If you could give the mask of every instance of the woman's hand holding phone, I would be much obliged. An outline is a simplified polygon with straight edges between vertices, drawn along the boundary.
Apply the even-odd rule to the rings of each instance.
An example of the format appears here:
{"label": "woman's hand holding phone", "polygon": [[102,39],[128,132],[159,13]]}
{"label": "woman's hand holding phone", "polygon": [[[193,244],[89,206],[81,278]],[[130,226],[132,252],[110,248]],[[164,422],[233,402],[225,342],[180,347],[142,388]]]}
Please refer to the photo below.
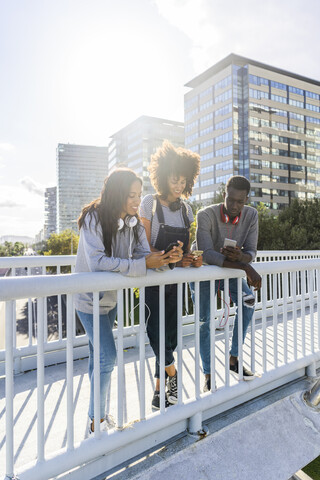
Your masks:
{"label": "woman's hand holding phone", "polygon": [[180,261],[183,256],[183,249],[182,251],[183,243],[179,241],[169,245],[166,250],[159,251],[157,252],[153,252],[146,256],[146,264],[147,268],[158,268],[169,264],[170,268],[174,268],[175,264]]}
{"label": "woman's hand holding phone", "polygon": [[165,256],[169,256],[170,260],[169,265],[170,269],[174,268],[177,262],[180,262],[183,257],[183,252],[182,247],[183,249],[183,243],[180,241],[179,241],[169,244],[165,251]]}

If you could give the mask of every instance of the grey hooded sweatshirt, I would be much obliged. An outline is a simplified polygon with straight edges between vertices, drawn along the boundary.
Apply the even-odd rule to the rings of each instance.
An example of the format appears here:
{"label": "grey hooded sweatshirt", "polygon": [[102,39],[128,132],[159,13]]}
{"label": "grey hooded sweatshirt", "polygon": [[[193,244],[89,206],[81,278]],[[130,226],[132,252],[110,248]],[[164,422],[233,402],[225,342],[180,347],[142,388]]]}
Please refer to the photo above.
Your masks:
{"label": "grey hooded sweatshirt", "polygon": [[[80,237],[76,261],[75,272],[95,272],[104,271],[117,272],[127,276],[141,276],[146,274],[146,262],[145,258],[150,252],[149,246],[144,228],[140,223],[139,227],[139,244],[135,241],[132,229],[125,227],[120,231],[118,231],[115,239],[112,244],[112,256],[108,257],[105,252],[103,241],[102,229],[94,214],[89,226],[89,217],[87,214],[83,225],[80,230]],[[86,313],[93,314],[93,294],[91,292],[75,294],[74,298],[76,310]],[[106,292],[100,292],[99,313],[103,314],[107,313],[115,307],[117,298],[117,291],[108,291]]]}

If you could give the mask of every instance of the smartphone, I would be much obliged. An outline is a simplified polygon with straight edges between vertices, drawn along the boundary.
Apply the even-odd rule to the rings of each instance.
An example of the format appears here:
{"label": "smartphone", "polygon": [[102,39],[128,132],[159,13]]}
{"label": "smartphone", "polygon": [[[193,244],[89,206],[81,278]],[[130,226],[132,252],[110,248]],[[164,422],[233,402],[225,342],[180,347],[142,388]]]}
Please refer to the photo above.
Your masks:
{"label": "smartphone", "polygon": [[[180,245],[176,242],[173,242],[171,243],[166,247],[165,252],[166,253],[167,253],[171,250],[172,250],[173,247],[178,246]],[[177,265],[174,263],[169,263],[169,268],[172,270]]]}
{"label": "smartphone", "polygon": [[196,256],[196,258],[201,256],[203,253],[203,251],[201,250],[194,250],[196,251],[192,251],[191,253],[195,258]]}
{"label": "smartphone", "polygon": [[172,250],[173,247],[178,246],[179,246],[178,242],[173,242],[169,244],[166,248],[164,253],[168,253],[171,249]]}
{"label": "smartphone", "polygon": [[225,238],[223,247],[227,247],[229,246],[234,248],[238,245],[237,244],[236,240],[231,239],[227,238]]}

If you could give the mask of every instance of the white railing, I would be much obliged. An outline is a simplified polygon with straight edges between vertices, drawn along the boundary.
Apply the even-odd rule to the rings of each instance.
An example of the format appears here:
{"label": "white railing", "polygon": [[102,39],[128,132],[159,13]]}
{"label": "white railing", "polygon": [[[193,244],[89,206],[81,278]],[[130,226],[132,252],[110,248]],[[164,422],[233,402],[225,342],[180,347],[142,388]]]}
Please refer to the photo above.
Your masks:
{"label": "white railing", "polygon": [[[14,370],[15,374],[36,368],[36,353],[37,349],[35,344],[37,323],[37,302],[34,294],[31,298],[24,299],[17,305],[13,312],[13,323],[17,325],[14,337],[15,354],[14,363]],[[58,295],[54,298],[47,295],[44,304],[44,321],[45,339],[44,343],[45,361],[46,366],[55,364],[66,360],[66,295]],[[9,276],[54,275],[74,270],[76,256],[33,256],[11,257],[0,257],[0,268],[10,268]],[[125,311],[123,339],[125,347],[133,347],[139,342],[139,327],[134,323],[138,315],[137,302],[133,289],[125,289]],[[320,250],[310,251],[258,251],[257,262],[303,259],[320,258]],[[74,326],[74,347],[73,352],[74,360],[88,355],[87,338],[77,317],[75,317]],[[187,284],[184,293],[182,328],[184,335],[192,332],[194,319],[192,302],[191,302]],[[0,376],[5,370],[5,360],[4,339],[0,339]],[[218,329],[223,322],[224,309],[220,305],[216,312],[216,326]],[[269,284],[270,292],[267,303],[268,308],[273,305],[273,294]],[[230,323],[233,323],[235,310],[232,306],[229,311]],[[279,299],[278,309],[282,309],[282,300]],[[261,318],[261,309],[257,313],[257,318]],[[0,309],[0,322],[4,320]],[[289,310],[293,309],[291,304]],[[117,336],[117,329],[114,334]]]}
{"label": "white railing", "polygon": [[[256,263],[255,267],[262,276],[262,290],[257,296],[256,314],[250,330],[250,347],[248,352],[239,349],[239,369],[248,358],[254,371],[260,364],[261,376],[253,381],[232,383],[229,370],[229,328],[225,327],[222,334],[216,332],[214,320],[218,309],[217,298],[211,295],[211,385],[217,383],[218,389],[201,395],[200,381],[199,338],[199,281],[211,280],[211,291],[214,292],[214,280],[225,280],[225,303],[229,302],[228,290],[230,278],[238,278],[239,295],[241,299],[241,271],[209,267],[181,269],[160,273],[149,271],[145,277],[131,278],[112,273],[90,273],[20,277],[0,279],[0,301],[5,302],[6,336],[5,354],[6,384],[6,478],[12,478],[15,472],[14,457],[14,361],[18,350],[15,344],[15,306],[19,299],[37,298],[37,326],[36,335],[37,371],[37,462],[24,467],[20,474],[20,480],[46,480],[82,465],[83,472],[97,458],[103,457],[109,469],[114,457],[120,463],[119,456],[113,454],[122,451],[121,461],[149,448],[151,439],[154,444],[182,431],[187,427],[193,432],[200,431],[203,419],[211,417],[214,409],[226,409],[271,389],[285,381],[286,376],[303,375],[305,368],[312,366],[313,370],[320,359],[320,321],[319,310],[320,298],[319,279],[320,259],[314,258],[310,260],[281,261]],[[98,292],[118,289],[117,344],[118,348],[117,391],[115,405],[117,428],[103,435],[97,427],[93,438],[79,443],[75,441],[74,406],[73,351],[75,347],[73,293],[92,291],[94,295],[94,329],[98,330]],[[54,451],[48,456],[45,450],[44,372],[45,362],[46,297],[66,294],[67,331],[65,340],[66,346],[67,422],[67,444],[65,449]],[[136,417],[127,419],[130,428],[126,427],[124,419],[124,404],[127,400],[124,373],[124,320],[123,296],[125,289],[139,288],[139,324],[133,327],[138,330],[139,386],[138,398],[139,412]],[[160,383],[160,412],[149,414],[147,408],[146,373],[146,353],[144,287],[160,284]],[[178,283],[178,335],[177,358],[178,382],[178,405],[165,409],[164,351],[164,285],[168,283]],[[188,372],[183,367],[185,360],[183,346],[182,312],[183,283],[187,281],[194,281],[196,302],[193,328],[194,340],[194,350]],[[95,386],[99,389],[99,345],[95,343]],[[94,407],[95,417],[99,415],[99,394],[96,394]],[[239,315],[239,346],[242,338],[241,309]],[[192,380],[186,397],[185,390],[190,375]]]}
{"label": "white railing", "polygon": [[305,259],[320,258],[320,250],[288,250],[284,251],[266,250],[257,252],[256,262],[265,261],[271,261],[292,260],[301,259],[301,260]]}

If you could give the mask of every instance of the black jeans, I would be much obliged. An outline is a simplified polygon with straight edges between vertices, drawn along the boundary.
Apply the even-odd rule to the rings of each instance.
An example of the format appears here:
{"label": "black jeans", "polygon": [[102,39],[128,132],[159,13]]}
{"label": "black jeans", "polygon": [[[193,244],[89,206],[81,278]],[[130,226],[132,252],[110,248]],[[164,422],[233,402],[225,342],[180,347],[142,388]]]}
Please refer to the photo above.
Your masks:
{"label": "black jeans", "polygon": [[[173,353],[177,345],[177,285],[175,284],[165,286],[165,366],[171,366],[174,362],[174,358]],[[153,286],[145,288],[145,302],[148,307],[146,310],[145,315],[146,321],[149,316],[147,324],[147,332],[150,342],[152,348],[156,357],[155,368],[155,378],[160,378],[159,367],[160,358],[159,355],[159,302],[159,286]],[[149,314],[148,308],[151,310]]]}

